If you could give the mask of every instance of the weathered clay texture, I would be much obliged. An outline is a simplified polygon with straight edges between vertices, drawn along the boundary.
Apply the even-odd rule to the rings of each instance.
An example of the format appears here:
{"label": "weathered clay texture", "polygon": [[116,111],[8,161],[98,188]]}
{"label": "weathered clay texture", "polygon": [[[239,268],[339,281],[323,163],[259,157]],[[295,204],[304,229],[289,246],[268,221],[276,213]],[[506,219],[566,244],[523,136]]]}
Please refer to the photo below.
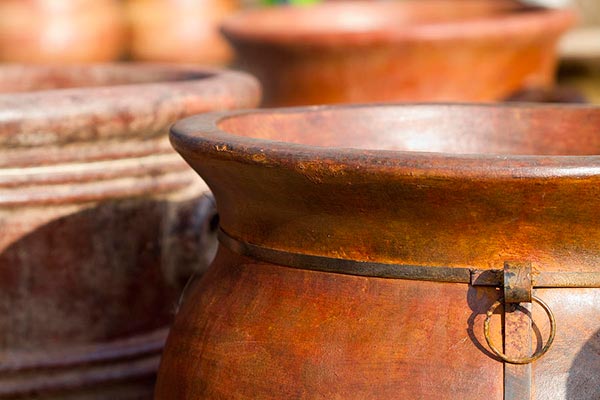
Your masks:
{"label": "weathered clay texture", "polygon": [[257,105],[260,87],[253,78],[240,73],[192,68],[134,64],[60,67],[0,66],[0,90],[8,93],[0,95],[0,294],[0,398],[121,399],[150,397],[162,344],[182,288],[193,271],[205,266],[213,250],[200,244],[210,245],[215,238],[202,235],[211,231],[207,218],[213,210],[212,202],[201,195],[208,190],[171,148],[165,133],[172,122],[189,114]]}

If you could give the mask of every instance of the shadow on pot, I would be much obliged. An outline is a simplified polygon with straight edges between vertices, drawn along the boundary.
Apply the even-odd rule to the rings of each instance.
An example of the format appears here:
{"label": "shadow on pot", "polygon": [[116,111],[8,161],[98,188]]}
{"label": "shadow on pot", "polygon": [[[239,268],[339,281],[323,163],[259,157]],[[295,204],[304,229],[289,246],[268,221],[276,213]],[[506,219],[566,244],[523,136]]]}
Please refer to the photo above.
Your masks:
{"label": "shadow on pot", "polygon": [[214,256],[216,248],[215,208],[211,197],[202,196],[177,202],[145,198],[102,202],[82,211],[56,219],[19,238],[0,254],[0,398],[121,399],[150,397],[162,347],[182,289],[191,275],[202,274]]}
{"label": "shadow on pot", "polygon": [[567,383],[567,400],[595,400],[600,399],[600,330],[598,330],[587,342],[581,349],[574,360],[569,371]]}
{"label": "shadow on pot", "polygon": [[[501,296],[499,289],[495,288],[478,288],[470,286],[467,293],[467,301],[472,312],[468,320],[467,332],[470,339],[477,349],[492,358],[499,362],[504,362],[490,351],[483,336],[483,320],[489,307]],[[524,313],[533,322],[531,327],[535,340],[533,344],[536,348],[531,350],[534,353],[541,352],[544,341],[542,333],[539,326],[534,321],[531,311],[519,305],[513,311]],[[493,313],[503,319],[504,310],[504,306],[499,306]],[[496,325],[493,321],[492,325],[496,326],[495,330],[500,334],[502,331],[503,320]],[[497,339],[499,346],[502,339]]]}
{"label": "shadow on pot", "polygon": [[[476,288],[470,285],[467,294],[467,302],[472,312],[467,321],[467,332],[470,339],[477,349],[485,354],[489,357],[497,360],[497,358],[487,347],[481,334],[483,327],[481,318],[483,318],[487,310],[496,300],[498,296],[496,288],[484,287]],[[502,310],[501,309],[497,309],[494,314],[500,314]]]}

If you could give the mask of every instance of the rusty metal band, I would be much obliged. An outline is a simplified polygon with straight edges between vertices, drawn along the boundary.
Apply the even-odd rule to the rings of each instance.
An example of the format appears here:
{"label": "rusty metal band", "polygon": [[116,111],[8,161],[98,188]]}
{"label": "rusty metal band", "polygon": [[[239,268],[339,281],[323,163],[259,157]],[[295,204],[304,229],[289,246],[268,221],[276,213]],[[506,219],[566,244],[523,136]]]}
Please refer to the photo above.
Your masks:
{"label": "rusty metal band", "polygon": [[[410,280],[470,284],[474,286],[503,286],[503,270],[479,270],[475,268],[440,266],[428,266],[384,263],[337,258],[284,251],[253,244],[236,239],[228,234],[221,228],[218,234],[219,240],[222,245],[237,254],[273,264],[299,269],[358,276]],[[555,272],[542,271],[533,274],[533,288],[600,288],[600,272]]]}
{"label": "rusty metal band", "polygon": [[269,263],[300,269],[369,277],[443,282],[462,283],[470,283],[471,269],[467,268],[435,267],[427,266],[391,264],[336,258],[283,251],[252,244],[235,239],[220,228],[218,237],[221,244],[235,253]]}

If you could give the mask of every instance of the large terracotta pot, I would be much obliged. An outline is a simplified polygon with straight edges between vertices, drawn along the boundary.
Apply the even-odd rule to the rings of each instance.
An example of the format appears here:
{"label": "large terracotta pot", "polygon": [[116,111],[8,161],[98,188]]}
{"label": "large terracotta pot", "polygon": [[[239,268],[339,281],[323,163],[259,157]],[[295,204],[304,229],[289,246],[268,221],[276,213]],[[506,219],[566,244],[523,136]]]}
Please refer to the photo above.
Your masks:
{"label": "large terracotta pot", "polygon": [[[600,161],[600,108],[565,106],[368,105],[281,109],[204,114],[176,123],[170,136],[174,146],[213,190],[220,215],[220,248],[211,269],[188,291],[167,341],[157,384],[157,399],[508,399],[599,399],[600,293]],[[484,321],[490,313],[489,338],[497,353],[524,365],[505,364],[486,342]],[[545,304],[554,321],[536,304],[530,317],[523,313],[533,301]],[[498,298],[512,305],[503,310]]]}
{"label": "large terracotta pot", "polygon": [[338,2],[310,7],[285,7],[248,11],[225,20],[223,31],[237,52],[237,64],[259,78],[265,89],[264,101],[266,105],[292,105],[384,101],[485,101],[502,99],[525,87],[545,87],[553,84],[555,65],[555,48],[558,37],[574,22],[571,11],[525,8],[512,1],[464,0],[416,0],[404,2]]}
{"label": "large terracotta pot", "polygon": [[115,60],[122,54],[125,38],[123,14],[118,0],[1,0],[0,5],[0,61],[70,63]]}
{"label": "large terracotta pot", "polygon": [[225,64],[229,62],[232,56],[232,52],[227,43],[218,30],[222,19],[238,9],[238,0],[127,0],[131,25],[131,54],[133,58],[140,60],[199,63],[208,64]]}
{"label": "large terracotta pot", "polygon": [[113,399],[150,398],[164,340],[182,288],[190,275],[208,261],[210,250],[199,246],[203,243],[210,244],[210,202],[202,197],[207,188],[171,149],[165,134],[170,123],[184,116],[205,111],[255,106],[260,96],[257,81],[241,73],[190,68],[143,65],[102,65],[81,67],[42,67],[8,66],[0,67],[0,90],[10,93],[0,95],[0,294],[0,398]]}

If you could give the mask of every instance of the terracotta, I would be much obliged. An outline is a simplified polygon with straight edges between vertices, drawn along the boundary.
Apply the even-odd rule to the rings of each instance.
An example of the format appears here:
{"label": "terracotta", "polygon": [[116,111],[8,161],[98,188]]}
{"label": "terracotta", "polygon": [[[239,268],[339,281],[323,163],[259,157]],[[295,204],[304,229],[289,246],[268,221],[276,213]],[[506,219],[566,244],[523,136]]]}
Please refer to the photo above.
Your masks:
{"label": "terracotta", "polygon": [[285,7],[247,11],[227,19],[222,30],[237,52],[237,65],[259,78],[265,90],[264,104],[270,106],[363,102],[412,101],[485,101],[502,99],[525,87],[547,87],[553,84],[556,59],[555,48],[559,36],[574,23],[572,11],[527,9],[511,1],[466,0],[462,1],[442,0],[423,1],[416,0],[403,2],[337,2],[301,8]]}
{"label": "terracotta", "polygon": [[[502,288],[482,285],[478,277],[493,276],[508,262],[532,263],[536,285],[542,285],[544,273],[567,278],[555,287],[535,289],[533,293],[549,305],[556,319],[556,336],[549,352],[529,366],[534,399],[594,399],[599,397],[600,293],[600,136],[600,108],[579,106],[477,105],[368,105],[279,109],[205,114],[180,121],[171,129],[172,144],[213,190],[220,216],[221,244],[211,268],[187,293],[172,328],[161,363],[156,399],[507,399],[524,400],[528,397],[506,395],[504,368],[521,368],[500,362],[485,342],[483,323],[486,311],[502,294]],[[549,321],[537,305],[533,308],[532,354],[549,338]],[[430,273],[428,279],[390,277],[379,273],[386,268],[391,275],[422,269]],[[502,346],[501,317],[492,315],[491,339]],[[246,252],[252,248],[282,257],[279,264]],[[467,272],[467,283],[442,277]],[[591,286],[583,289],[571,278],[573,273]],[[341,272],[348,264],[356,268],[354,272]]]}
{"label": "terracotta", "polygon": [[214,234],[210,225],[213,209],[212,202],[201,195],[208,190],[171,149],[165,134],[170,123],[184,116],[205,111],[255,106],[260,98],[257,81],[242,73],[186,67],[107,64],[63,67],[3,66],[0,71],[0,142],[0,362],[0,398],[105,399],[151,398],[160,353],[183,286],[194,272],[200,273],[211,257]]}
{"label": "terracotta", "polygon": [[121,56],[125,46],[125,20],[119,0],[71,0],[67,1],[45,0],[1,0],[0,5],[0,60],[16,62],[58,63],[99,62],[115,60]]}
{"label": "terracotta", "polygon": [[197,63],[224,65],[232,59],[232,52],[229,46],[219,31],[219,25],[224,17],[236,11],[239,7],[237,0],[127,0],[131,31],[131,54],[134,59],[142,60]]}

